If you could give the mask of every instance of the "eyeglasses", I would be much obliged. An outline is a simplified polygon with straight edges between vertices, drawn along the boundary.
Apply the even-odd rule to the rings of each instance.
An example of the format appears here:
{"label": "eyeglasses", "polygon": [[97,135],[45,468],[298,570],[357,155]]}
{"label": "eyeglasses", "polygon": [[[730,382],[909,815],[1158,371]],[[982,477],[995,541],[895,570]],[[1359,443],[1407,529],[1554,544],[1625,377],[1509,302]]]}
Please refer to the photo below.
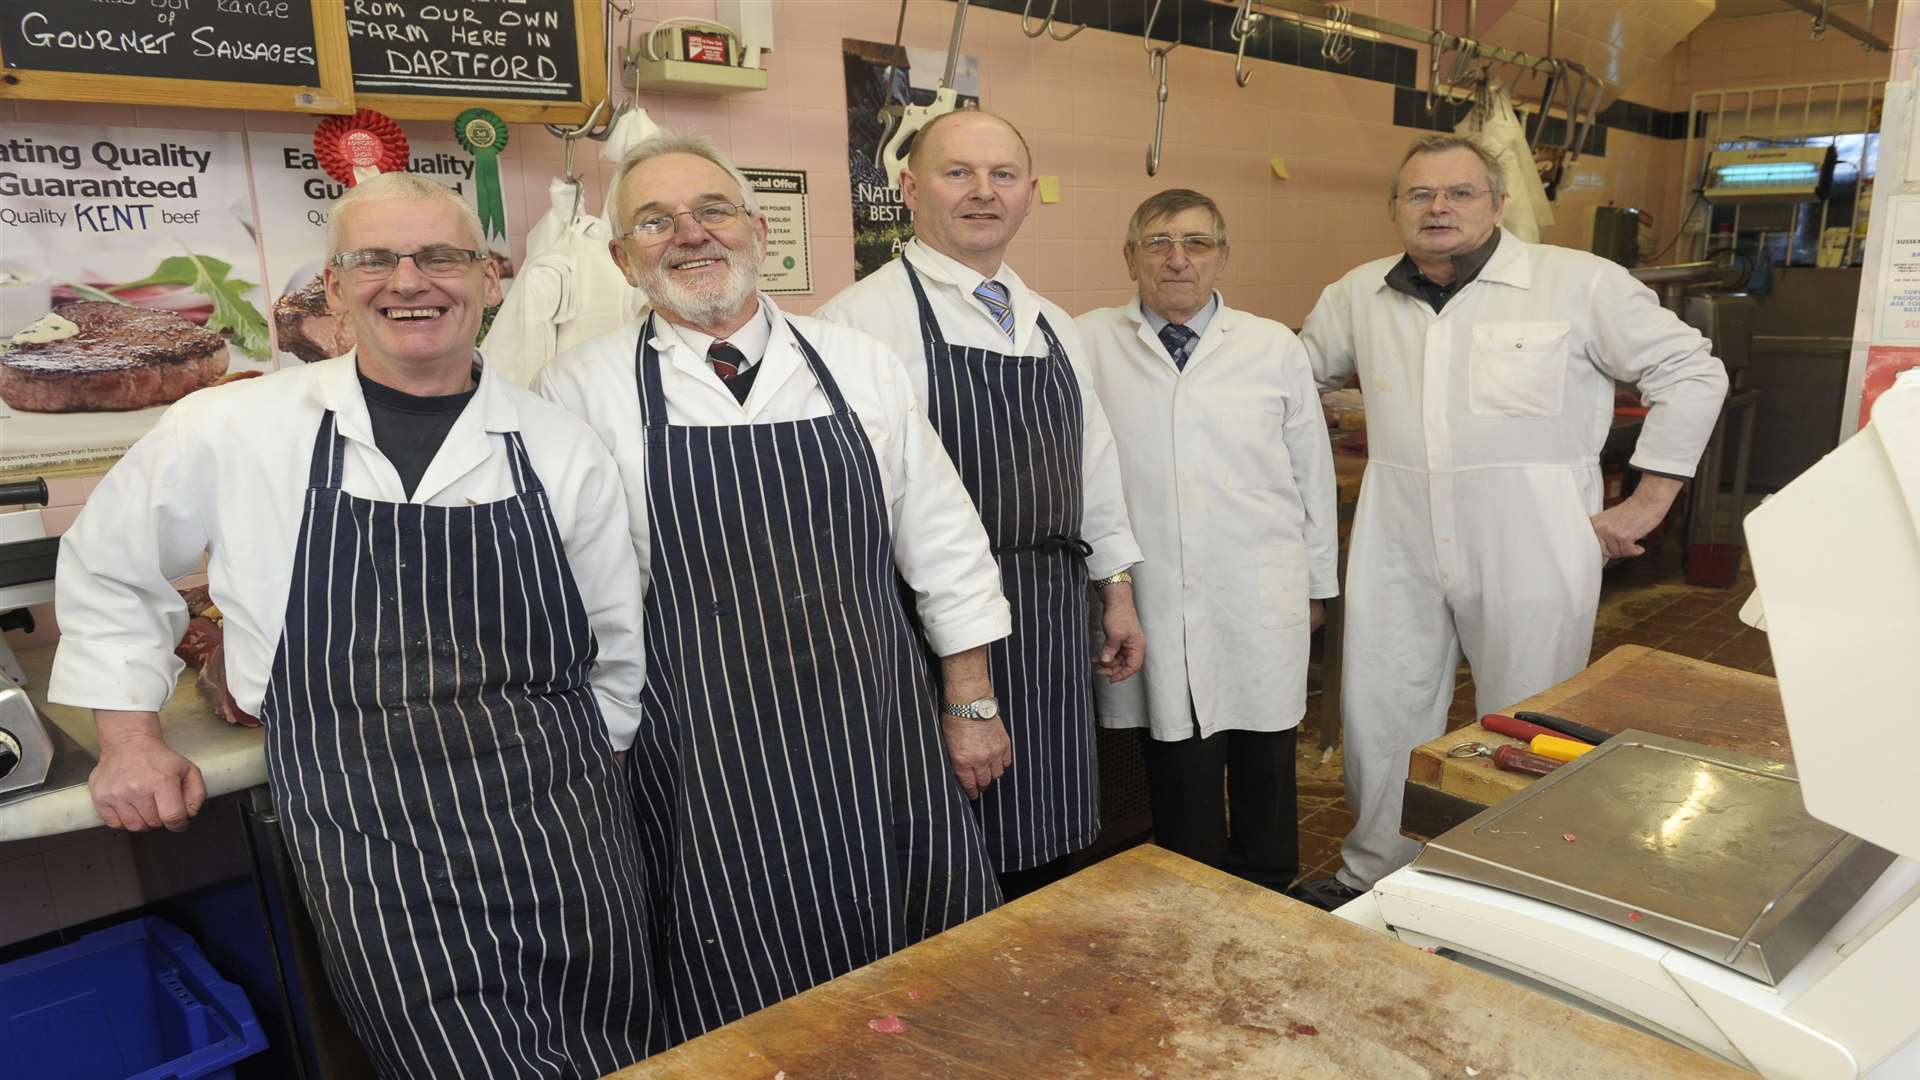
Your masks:
{"label": "eyeglasses", "polygon": [[1156,257],[1168,257],[1177,243],[1189,257],[1200,257],[1211,254],[1224,245],[1211,235],[1195,234],[1178,237],[1163,235],[1154,235],[1142,238],[1136,245],[1138,249]]}
{"label": "eyeglasses", "polygon": [[416,267],[428,277],[447,278],[462,275],[470,266],[490,257],[487,252],[435,245],[408,252],[400,252],[379,248],[356,249],[335,254],[331,261],[338,269],[351,272],[363,280],[379,280],[392,276],[403,259],[412,259]]}
{"label": "eyeglasses", "polygon": [[705,204],[683,211],[652,213],[634,222],[629,233],[644,242],[659,242],[671,236],[677,227],[678,218],[688,216],[704,229],[715,232],[740,220],[748,212],[745,204],[718,202]]}
{"label": "eyeglasses", "polygon": [[1469,205],[1475,202],[1482,196],[1490,193],[1491,189],[1462,185],[1441,189],[1413,188],[1399,195],[1400,200],[1411,206],[1427,207],[1443,196],[1450,205]]}

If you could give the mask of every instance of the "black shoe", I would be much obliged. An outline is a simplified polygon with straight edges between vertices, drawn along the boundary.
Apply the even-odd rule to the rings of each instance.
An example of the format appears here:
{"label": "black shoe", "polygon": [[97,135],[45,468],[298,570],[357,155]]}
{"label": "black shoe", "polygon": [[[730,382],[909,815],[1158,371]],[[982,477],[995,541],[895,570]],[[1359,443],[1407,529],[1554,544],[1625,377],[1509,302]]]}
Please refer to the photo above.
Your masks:
{"label": "black shoe", "polygon": [[1331,911],[1365,894],[1365,890],[1354,889],[1336,878],[1327,878],[1300,882],[1287,892],[1290,897],[1325,911]]}

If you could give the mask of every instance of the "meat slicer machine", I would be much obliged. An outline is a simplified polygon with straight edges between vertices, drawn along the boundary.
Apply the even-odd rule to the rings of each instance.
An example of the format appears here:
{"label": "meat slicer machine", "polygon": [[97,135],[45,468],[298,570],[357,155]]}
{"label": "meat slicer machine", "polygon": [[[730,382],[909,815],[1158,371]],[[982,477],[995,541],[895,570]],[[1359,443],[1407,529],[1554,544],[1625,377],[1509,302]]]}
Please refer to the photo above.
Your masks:
{"label": "meat slicer machine", "polygon": [[1745,530],[1759,588],[1741,615],[1768,632],[1792,746],[1793,765],[1629,730],[1438,838],[1338,914],[1776,1080],[1907,1079],[1920,1077],[1920,791],[1911,774],[1920,752],[1920,681],[1913,655],[1920,636],[1920,370],[1906,375],[1877,402],[1873,422],[1748,516]]}
{"label": "meat slicer machine", "polygon": [[[0,637],[0,803],[24,796],[77,769],[78,780],[84,781],[92,760],[71,738],[40,715],[26,693],[26,674],[5,639]],[[38,506],[47,503],[48,491],[42,479],[21,483],[0,484],[0,630],[34,628],[29,606],[53,601],[53,578],[59,540],[46,536]]]}

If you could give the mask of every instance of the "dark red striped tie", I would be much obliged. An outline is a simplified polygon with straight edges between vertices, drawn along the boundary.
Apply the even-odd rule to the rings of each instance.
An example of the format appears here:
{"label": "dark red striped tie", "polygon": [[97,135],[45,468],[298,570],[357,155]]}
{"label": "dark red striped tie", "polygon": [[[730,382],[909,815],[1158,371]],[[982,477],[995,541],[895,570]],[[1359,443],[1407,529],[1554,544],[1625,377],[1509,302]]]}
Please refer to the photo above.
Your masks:
{"label": "dark red striped tie", "polygon": [[745,365],[745,356],[740,350],[724,341],[716,341],[709,348],[709,360],[716,373],[724,381],[730,381]]}

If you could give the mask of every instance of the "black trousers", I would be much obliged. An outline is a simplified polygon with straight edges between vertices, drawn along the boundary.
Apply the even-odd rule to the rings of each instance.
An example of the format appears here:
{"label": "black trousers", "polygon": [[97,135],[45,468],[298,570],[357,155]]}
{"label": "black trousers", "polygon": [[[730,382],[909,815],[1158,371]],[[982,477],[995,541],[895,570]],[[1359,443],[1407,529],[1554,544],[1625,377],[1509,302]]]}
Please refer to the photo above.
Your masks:
{"label": "black trousers", "polygon": [[1196,722],[1193,737],[1178,741],[1159,741],[1143,732],[1142,746],[1150,787],[1156,844],[1273,890],[1285,890],[1299,873],[1299,848],[1295,749],[1297,728],[1279,732],[1225,730],[1202,739]]}

